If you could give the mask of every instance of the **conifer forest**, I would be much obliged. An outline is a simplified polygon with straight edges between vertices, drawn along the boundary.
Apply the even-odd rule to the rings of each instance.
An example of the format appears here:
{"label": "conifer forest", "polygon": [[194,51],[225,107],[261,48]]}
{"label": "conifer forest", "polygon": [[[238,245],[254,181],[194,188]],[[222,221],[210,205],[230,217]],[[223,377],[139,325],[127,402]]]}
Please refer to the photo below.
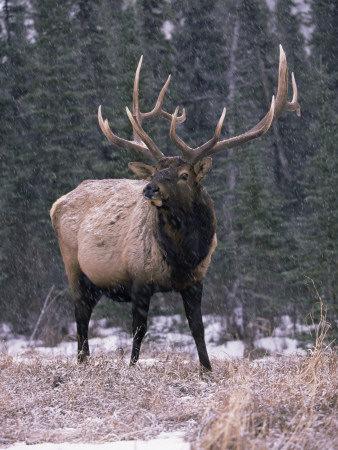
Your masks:
{"label": "conifer forest", "polygon": [[[169,73],[173,76],[164,101],[164,109],[172,114],[178,105],[186,110],[187,120],[176,128],[179,136],[193,148],[211,138],[224,106],[227,112],[221,135],[223,139],[245,132],[257,123],[269,109],[272,95],[277,91],[279,44],[285,49],[289,70],[289,101],[292,95],[291,72],[295,73],[302,114],[284,113],[264,136],[213,157],[213,168],[203,182],[215,204],[218,244],[206,277],[203,298],[203,311],[228,317],[227,333],[233,338],[250,339],[253,323],[263,319],[274,326],[283,314],[303,323],[317,298],[315,286],[328,311],[328,318],[334,335],[338,309],[338,3],[333,0],[193,0],[0,0],[0,7],[0,243],[0,322],[10,323],[18,333],[31,335],[50,289],[54,300],[41,322],[39,336],[48,339],[61,338],[69,321],[73,321],[73,302],[56,238],[50,222],[49,210],[54,201],[87,179],[136,178],[128,168],[128,162],[137,160],[135,153],[116,147],[104,137],[98,125],[97,112],[100,104],[113,132],[126,139],[132,139],[132,129],[125,110],[132,107],[132,94],[135,71],[141,55],[143,59],[140,83],[140,104],[144,111],[151,110]],[[159,120],[146,126],[147,132],[166,155],[178,155],[169,137],[170,122]],[[128,306],[102,301],[95,314],[110,315],[118,322],[130,324]],[[151,309],[157,312],[180,311],[181,303],[174,295],[159,295],[152,300]],[[239,327],[235,314],[240,310],[244,320]]]}

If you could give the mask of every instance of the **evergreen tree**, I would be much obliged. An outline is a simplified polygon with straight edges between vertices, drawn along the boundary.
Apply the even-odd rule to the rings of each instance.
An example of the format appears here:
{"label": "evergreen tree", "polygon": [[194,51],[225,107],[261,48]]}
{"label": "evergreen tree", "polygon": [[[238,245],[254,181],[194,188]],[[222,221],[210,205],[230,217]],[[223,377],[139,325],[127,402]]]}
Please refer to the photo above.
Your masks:
{"label": "evergreen tree", "polygon": [[6,16],[4,22],[8,24],[5,76],[9,95],[0,97],[7,107],[7,121],[2,124],[5,140],[2,150],[6,181],[6,190],[4,190],[2,215],[4,248],[1,256],[4,269],[3,288],[5,301],[14,297],[12,315],[23,330],[29,329],[53,281],[61,287],[64,271],[49,217],[49,209],[54,201],[86,178],[102,177],[109,173],[114,165],[121,175],[120,161],[108,164],[104,152],[106,143],[97,125],[97,109],[102,92],[107,89],[110,64],[103,50],[109,46],[108,32],[104,33],[94,21],[94,2],[82,1],[69,1],[61,3],[32,1],[34,25],[34,41],[28,42],[27,19],[28,13],[23,6],[18,8],[7,2],[5,10]]}
{"label": "evergreen tree", "polygon": [[[287,114],[282,115],[278,122],[278,132],[280,136],[279,142],[276,143],[276,157],[277,161],[276,170],[276,180],[280,189],[283,189],[285,194],[290,200],[290,205],[295,210],[289,212],[300,213],[303,199],[301,186],[304,166],[308,146],[307,135],[304,135],[304,128],[309,123],[310,117],[307,106],[302,111],[302,115],[301,119],[297,119],[295,115]],[[299,91],[299,101],[301,105],[307,104],[306,94],[309,92],[309,66],[305,51],[305,41],[304,37],[300,31],[301,22],[299,17],[293,13],[294,4],[293,0],[280,1],[276,3],[276,30],[278,42],[282,44],[288,59],[288,65],[291,71],[295,72],[296,81]],[[291,94],[291,82],[290,84],[290,96]]]}
{"label": "evergreen tree", "polygon": [[[338,50],[337,48],[338,28],[338,7],[337,2],[330,0],[313,0],[311,3],[311,24],[315,27],[311,39],[311,48],[314,61],[317,61],[317,67],[320,54],[322,57],[322,63],[324,66],[326,72],[331,75],[328,80],[328,89],[333,91],[337,90],[338,77],[337,72]],[[336,97],[334,100],[337,101]]]}
{"label": "evergreen tree", "polygon": [[338,155],[336,147],[336,143],[338,136],[338,121],[337,113],[331,110],[331,106],[329,102],[330,94],[328,87],[330,83],[328,74],[324,72],[324,67],[320,64],[318,78],[320,89],[318,96],[319,117],[314,129],[314,135],[316,151],[309,159],[308,181],[306,188],[306,199],[311,209],[310,215],[304,218],[304,228],[306,232],[306,240],[302,239],[303,249],[305,253],[303,262],[305,274],[313,279],[317,285],[325,304],[330,308],[330,319],[337,317],[338,269],[338,200],[337,196],[338,170]]}
{"label": "evergreen tree", "polygon": [[[228,184],[218,182],[219,191],[214,195],[221,212],[218,217],[219,250],[216,256],[217,263],[215,284],[221,284],[221,291],[224,295],[227,313],[239,307],[244,309],[244,326],[251,322],[259,315],[272,319],[278,307],[286,312],[289,299],[289,294],[284,273],[292,269],[293,263],[288,255],[296,246],[285,223],[286,218],[284,212],[286,201],[282,192],[278,191],[275,175],[280,158],[275,158],[274,147],[280,138],[278,128],[273,127],[265,136],[229,153],[230,158],[220,165],[222,172],[228,174]],[[232,73],[228,80],[232,80],[229,99],[233,108],[228,119],[231,125],[231,135],[237,135],[253,126],[268,111],[272,93],[277,91],[272,87],[277,85],[278,47],[268,29],[273,20],[265,3],[260,1],[250,2],[244,0],[236,2],[236,8],[232,10],[232,23],[236,26],[237,42],[233,39],[230,47]],[[221,180],[220,169],[216,169],[215,177]],[[241,330],[234,330],[231,334],[238,335]]]}
{"label": "evergreen tree", "polygon": [[[337,313],[338,241],[338,218],[337,183],[338,155],[336,145],[338,134],[337,96],[338,84],[338,78],[336,65],[337,57],[337,50],[334,44],[337,40],[338,8],[335,2],[313,0],[311,11],[311,20],[314,27],[311,42],[311,63],[313,68],[312,75],[312,91],[313,113],[310,130],[311,145],[309,149],[307,177],[305,183],[305,191],[308,210],[301,223],[305,231],[300,238],[302,254],[302,266],[304,274],[312,278],[317,287],[324,302],[329,307],[329,320],[334,325]],[[308,301],[312,298],[307,295]]]}
{"label": "evergreen tree", "polygon": [[225,43],[221,26],[217,16],[216,1],[199,0],[194,2],[174,2],[173,7],[175,14],[175,27],[172,40],[174,51],[173,55],[174,59],[173,65],[176,69],[174,76],[177,92],[178,104],[186,108],[187,112],[187,119],[184,126],[180,127],[178,133],[191,146],[197,146],[206,141],[213,135],[216,125],[222,111],[227,90],[225,75],[227,59],[224,49]]}
{"label": "evergreen tree", "polygon": [[[140,103],[141,111],[150,111],[154,106],[158,95],[168,76],[173,70],[171,58],[171,41],[165,38],[163,29],[165,21],[170,17],[171,5],[164,0],[141,0],[136,3],[136,23],[139,28],[139,37],[141,45],[141,52],[144,56],[144,63],[142,69],[140,88]],[[170,125],[167,120],[160,119],[153,123],[145,124],[146,129],[160,148],[163,148],[164,152],[168,153],[169,135],[169,129]],[[176,105],[172,104],[170,95],[177,83],[175,76],[166,94],[163,106],[169,113],[173,113]]]}
{"label": "evergreen tree", "polygon": [[[30,202],[32,187],[27,176],[27,167],[29,163],[28,155],[31,150],[31,144],[27,130],[29,122],[29,114],[24,99],[33,77],[29,62],[32,56],[32,47],[28,40],[28,31],[25,24],[30,17],[25,4],[19,5],[15,2],[5,1],[1,12],[2,16],[2,22],[5,27],[1,36],[1,70],[0,74],[2,90],[0,96],[1,109],[4,113],[0,125],[0,133],[2,138],[0,142],[1,166],[1,199],[0,228],[2,247],[0,255],[1,273],[0,279],[2,295],[1,300],[2,320],[16,319],[20,322],[27,314],[22,308],[22,302],[24,291],[28,302],[32,300],[29,292],[32,287],[37,285],[37,280],[31,280],[30,258],[37,256],[27,236],[29,226]],[[26,328],[27,324],[22,322],[22,328]]]}

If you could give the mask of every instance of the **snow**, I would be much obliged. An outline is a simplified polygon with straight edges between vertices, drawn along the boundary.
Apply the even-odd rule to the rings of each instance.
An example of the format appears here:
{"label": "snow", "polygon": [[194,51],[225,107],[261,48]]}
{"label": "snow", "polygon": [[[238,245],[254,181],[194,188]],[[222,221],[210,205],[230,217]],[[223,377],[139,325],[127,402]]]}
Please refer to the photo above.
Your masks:
{"label": "snow", "polygon": [[210,356],[217,359],[224,360],[237,358],[241,358],[244,354],[245,346],[243,342],[239,340],[231,341],[225,342],[227,343],[223,345],[219,345],[209,344],[208,347]]}
{"label": "snow", "polygon": [[[191,335],[185,318],[179,315],[156,316],[151,319],[146,337],[147,341],[154,341],[159,344],[165,349],[174,347],[197,357],[196,347]],[[29,347],[29,341],[26,337],[13,334],[8,324],[0,324],[0,350],[12,356],[20,356],[32,349],[40,355],[48,357],[61,356],[70,357],[76,354],[77,348],[77,342],[62,342],[55,347],[45,347],[41,341],[33,341],[33,345]],[[289,355],[295,352],[305,354],[305,350],[298,348],[298,341],[293,337],[294,333],[308,332],[311,327],[292,322],[290,316],[285,315],[280,318],[280,326],[273,330],[272,336],[258,335],[254,342],[254,347],[264,349],[272,355]],[[245,343],[240,340],[226,340],[226,319],[219,316],[210,314],[204,316],[206,344],[211,357],[224,360],[243,357],[245,352]],[[94,355],[103,352],[116,352],[120,348],[131,348],[131,335],[118,327],[107,327],[107,320],[92,321],[90,334],[95,336],[90,338],[91,354]],[[239,309],[236,320],[238,325],[242,325],[242,313]],[[70,334],[77,335],[73,325]],[[142,361],[147,364],[154,364],[153,360]]]}
{"label": "snow", "polygon": [[262,348],[269,351],[272,354],[277,354],[275,353],[286,355],[290,355],[297,352],[299,353],[306,354],[304,350],[297,348],[298,344],[298,340],[285,337],[266,337],[264,338],[257,339],[253,342],[256,348]]}
{"label": "snow", "polygon": [[[29,445],[29,450],[159,450],[157,449],[166,450],[188,450],[191,448],[190,443],[184,441],[181,433],[161,433],[157,438],[146,441],[138,440],[127,441],[109,442],[98,444],[78,443],[80,444],[62,443],[55,444],[53,443],[46,443]],[[7,448],[15,450],[27,450],[27,444],[21,442]]]}
{"label": "snow", "polygon": [[162,31],[165,37],[165,39],[170,40],[172,36],[172,34],[175,28],[174,24],[171,21],[167,20],[163,22]]}
{"label": "snow", "polygon": [[292,335],[295,333],[306,333],[315,327],[313,325],[309,325],[297,323],[294,324],[291,319],[289,315],[285,315],[280,317],[280,326],[275,329],[273,334],[275,335],[273,336],[285,336]]}

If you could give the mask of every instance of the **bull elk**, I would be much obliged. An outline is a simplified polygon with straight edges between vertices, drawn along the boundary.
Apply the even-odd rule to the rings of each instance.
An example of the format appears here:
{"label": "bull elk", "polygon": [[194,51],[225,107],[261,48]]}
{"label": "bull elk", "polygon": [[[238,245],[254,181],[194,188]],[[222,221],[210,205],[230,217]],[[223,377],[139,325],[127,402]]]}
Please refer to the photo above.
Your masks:
{"label": "bull elk", "polygon": [[[280,45],[278,89],[276,99],[272,97],[270,110],[260,122],[247,132],[225,140],[218,140],[226,111],[224,107],[213,137],[198,148],[190,148],[176,133],[176,123],[185,121],[185,111],[178,117],[178,107],[172,115],[162,108],[163,98],[170,82],[170,75],[163,87],[152,111],[144,113],[139,109],[139,80],[142,56],[136,70],[133,94],[133,113],[126,109],[135,137],[133,141],[122,139],[113,133],[107,120],[103,120],[100,106],[98,112],[98,121],[104,135],[117,146],[134,151],[155,161],[155,167],[141,162],[131,162],[127,165],[141,180],[122,179],[88,180],[81,183],[78,187],[55,202],[51,210],[51,219],[59,244],[70,285],[75,301],[75,316],[77,325],[78,361],[84,361],[89,354],[88,335],[89,321],[94,307],[102,295],[124,302],[132,302],[132,320],[133,342],[131,356],[131,365],[135,364],[139,357],[141,343],[147,329],[147,318],[151,296],[156,292],[177,291],[181,293],[188,323],[197,348],[201,369],[212,370],[205,343],[201,307],[203,280],[217,244],[216,233],[216,220],[213,202],[200,182],[211,168],[211,156],[221,151],[235,147],[260,136],[267,132],[273,120],[278,118],[283,111],[296,111],[300,115],[296,83],[292,73],[293,97],[291,102],[287,101],[288,85],[288,73],[285,53]],[[160,117],[170,121],[170,137],[182,156],[166,157],[143,129],[142,124]]]}

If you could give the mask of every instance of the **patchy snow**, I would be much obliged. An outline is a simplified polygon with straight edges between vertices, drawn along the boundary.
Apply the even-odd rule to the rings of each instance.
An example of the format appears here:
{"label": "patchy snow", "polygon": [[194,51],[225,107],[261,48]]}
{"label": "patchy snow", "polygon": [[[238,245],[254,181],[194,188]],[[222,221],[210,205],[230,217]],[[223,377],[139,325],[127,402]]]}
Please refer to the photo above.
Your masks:
{"label": "patchy snow", "polygon": [[276,353],[285,355],[289,355],[298,352],[296,353],[306,354],[306,351],[298,348],[298,340],[286,337],[267,337],[263,338],[257,339],[254,342],[254,346],[257,348],[262,348],[268,351],[275,356]]}
{"label": "patchy snow", "polygon": [[244,343],[240,340],[234,341],[229,341],[222,345],[209,344],[208,349],[209,355],[213,358],[224,360],[236,358],[242,358],[244,354],[245,347]]}
{"label": "patchy snow", "polygon": [[314,328],[314,325],[309,325],[297,323],[293,323],[290,316],[286,315],[280,317],[280,326],[278,327],[274,330],[273,335],[277,337],[284,336],[292,336],[296,333],[307,333]]}
{"label": "patchy snow", "polygon": [[[164,349],[175,348],[193,355],[197,358],[196,348],[188,327],[186,319],[179,315],[156,316],[151,319],[146,337],[147,342],[155,342],[161,345]],[[54,347],[45,347],[41,341],[35,340],[30,347],[27,337],[13,334],[8,324],[0,324],[0,350],[10,355],[20,356],[32,350],[46,357],[60,356],[71,357],[75,355],[77,350],[77,344],[75,340],[71,342],[62,342]],[[245,343],[240,340],[226,340],[226,319],[216,315],[204,315],[206,345],[211,357],[223,360],[243,357],[245,352]],[[294,324],[289,316],[281,316],[279,327],[272,331],[272,336],[267,337],[261,334],[258,329],[257,336],[254,342],[254,348],[263,348],[273,355],[277,354],[288,355],[297,352],[304,354],[306,350],[298,349],[298,342],[294,337],[295,333],[309,332],[309,325]],[[92,356],[103,352],[118,352],[120,348],[131,350],[132,335],[117,327],[107,327],[109,321],[103,319],[91,322],[90,332],[90,344]],[[75,326],[72,324],[70,334],[76,336]],[[241,323],[241,311],[238,311],[237,324]]]}
{"label": "patchy snow", "polygon": [[157,333],[161,334],[165,333],[169,331],[174,327],[183,323],[181,316],[178,314],[174,315],[168,316],[156,316],[151,319],[151,323],[150,324],[148,333]]}
{"label": "patchy snow", "polygon": [[[148,340],[154,340],[159,343],[164,344],[168,347],[173,346],[178,347],[183,351],[190,353],[197,358],[196,347],[189,330],[186,319],[178,315],[153,317],[147,334]],[[243,357],[245,346],[241,340],[228,341],[221,345],[219,343],[226,327],[226,323],[223,317],[212,315],[205,315],[203,319],[205,326],[205,338],[210,356],[214,358],[225,360],[231,358],[239,358]],[[241,316],[239,311],[239,321]]]}
{"label": "patchy snow", "polygon": [[46,443],[30,445],[27,448],[27,444],[22,442],[13,445],[8,449],[19,450],[39,450],[159,450],[157,449],[166,450],[188,450],[191,448],[190,443],[184,441],[182,433],[176,433],[161,433],[156,439],[152,439],[147,441],[137,440],[128,441],[108,442],[98,444],[80,443],[76,444],[68,443]]}
{"label": "patchy snow", "polygon": [[211,342],[216,342],[217,344],[221,338],[223,332],[226,327],[226,323],[225,323],[224,319],[218,316],[208,315],[203,316],[203,320],[205,324],[205,336],[206,342],[213,343]]}

